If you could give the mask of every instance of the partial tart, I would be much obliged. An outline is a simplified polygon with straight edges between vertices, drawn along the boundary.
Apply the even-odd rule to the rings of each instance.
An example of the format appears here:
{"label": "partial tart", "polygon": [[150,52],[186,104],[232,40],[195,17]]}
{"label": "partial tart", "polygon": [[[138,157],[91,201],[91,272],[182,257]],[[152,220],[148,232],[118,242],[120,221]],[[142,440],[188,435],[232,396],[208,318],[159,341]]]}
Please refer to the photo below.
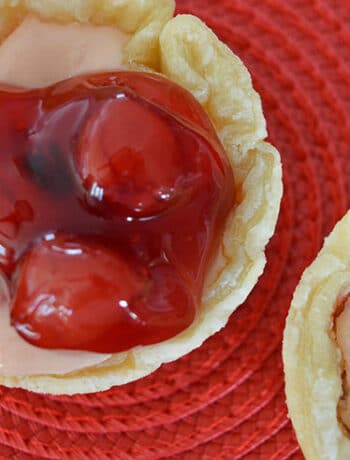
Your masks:
{"label": "partial tart", "polygon": [[161,74],[191,92],[204,108],[212,122],[222,143],[234,173],[236,201],[227,220],[223,237],[215,262],[208,275],[205,290],[199,312],[190,327],[172,339],[153,345],[137,347],[122,353],[115,354],[102,364],[63,375],[48,374],[44,375],[0,376],[0,383],[12,387],[19,387],[39,392],[58,394],[86,393],[100,391],[138,379],[152,372],[162,364],[177,359],[198,347],[210,336],[225,326],[230,315],[246,299],[262,272],[266,261],[265,248],[275,229],[282,192],[281,169],[280,157],[275,148],[265,141],[267,133],[259,95],[253,89],[249,73],[238,57],[233,54],[214,34],[210,29],[197,18],[189,15],[174,16],[174,3],[170,0],[122,0],[117,3],[110,1],[63,2],[58,0],[24,1],[19,4],[4,0],[0,8],[0,40],[4,41],[29,14],[38,16],[41,21],[69,24],[74,22],[116,27],[129,37],[122,50],[124,68]]}
{"label": "partial tart", "polygon": [[348,212],[325,240],[324,246],[313,263],[306,269],[295,292],[287,320],[283,344],[283,356],[288,410],[300,445],[307,460],[345,460],[350,458],[350,344],[349,340],[350,304],[350,212]]}

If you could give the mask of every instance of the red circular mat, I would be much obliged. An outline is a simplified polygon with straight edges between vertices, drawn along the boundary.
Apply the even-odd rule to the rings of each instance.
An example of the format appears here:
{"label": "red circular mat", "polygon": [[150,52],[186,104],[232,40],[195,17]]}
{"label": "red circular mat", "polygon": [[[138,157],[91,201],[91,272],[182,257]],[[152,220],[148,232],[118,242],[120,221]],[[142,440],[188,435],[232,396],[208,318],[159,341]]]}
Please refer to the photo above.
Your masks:
{"label": "red circular mat", "polygon": [[19,390],[0,389],[0,459],[121,459],[125,460],[170,459],[266,459],[271,460],[302,459],[286,413],[281,356],[281,341],[285,318],[295,287],[303,270],[315,256],[325,236],[350,205],[350,150],[350,3],[346,0],[178,0],[178,11],[193,13],[202,18],[244,61],[252,73],[255,86],[262,96],[271,140],[280,150],[284,165],[285,193],[277,231],[268,249],[268,265],[262,278],[244,306],[234,314],[226,328],[190,355],[161,369],[143,380],[101,394],[71,397],[46,397]]}

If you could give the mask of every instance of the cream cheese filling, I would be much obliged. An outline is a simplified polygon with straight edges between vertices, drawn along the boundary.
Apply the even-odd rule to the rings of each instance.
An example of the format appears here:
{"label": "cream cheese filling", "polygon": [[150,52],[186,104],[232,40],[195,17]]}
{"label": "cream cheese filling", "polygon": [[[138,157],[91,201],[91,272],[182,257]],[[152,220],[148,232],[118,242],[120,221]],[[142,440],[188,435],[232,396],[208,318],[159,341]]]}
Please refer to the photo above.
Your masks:
{"label": "cream cheese filling", "polygon": [[[129,36],[115,28],[74,23],[67,25],[43,22],[30,14],[0,46],[0,84],[30,88],[44,87],[74,76],[86,73],[116,70],[123,67],[123,48]],[[109,359],[112,355],[76,351],[48,350],[35,347],[24,341],[10,325],[9,314],[10,299],[8,285],[0,271],[0,373],[5,376],[18,376],[48,374],[62,375],[85,368],[98,365]]]}
{"label": "cream cheese filling", "polygon": [[123,59],[122,52],[128,36],[117,29],[113,27],[74,23],[68,24],[44,23],[34,16],[29,15],[0,46],[0,82],[16,86],[31,88],[45,87],[60,81],[80,74],[114,70],[121,68]]}

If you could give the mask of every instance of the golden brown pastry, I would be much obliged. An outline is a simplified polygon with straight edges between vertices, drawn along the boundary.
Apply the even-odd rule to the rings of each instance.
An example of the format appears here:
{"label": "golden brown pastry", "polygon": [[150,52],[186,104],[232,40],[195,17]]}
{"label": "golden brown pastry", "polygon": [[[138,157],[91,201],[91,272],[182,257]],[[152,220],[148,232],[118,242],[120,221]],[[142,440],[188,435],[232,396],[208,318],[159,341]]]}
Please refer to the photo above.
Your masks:
{"label": "golden brown pastry", "polygon": [[135,69],[145,69],[162,74],[190,91],[204,107],[212,121],[223,144],[234,171],[238,202],[228,219],[217,262],[210,273],[199,313],[192,325],[173,339],[154,345],[138,347],[126,352],[116,354],[99,365],[62,375],[48,374],[44,375],[0,376],[0,383],[13,387],[20,387],[34,391],[58,394],[68,394],[100,391],[138,379],[152,372],[162,364],[178,359],[202,344],[208,337],[224,327],[230,315],[246,299],[262,272],[266,261],[264,250],[275,228],[282,192],[281,169],[280,157],[276,149],[264,140],[267,134],[260,98],[253,88],[249,73],[238,57],[233,54],[198,18],[188,15],[173,16],[175,3],[171,0],[123,0],[116,2],[109,0],[64,1],[60,0],[24,0],[19,3],[5,0],[0,3],[0,43],[5,41],[29,14],[39,17],[41,21],[68,24],[74,22],[115,27],[129,36],[123,48],[123,65]]}
{"label": "golden brown pastry", "polygon": [[350,430],[349,419],[350,413],[349,394],[350,363],[349,359],[350,345],[348,337],[350,312],[349,294],[350,290],[350,211],[343,217],[326,240],[322,249],[315,260],[305,271],[295,292],[287,320],[284,336],[283,351],[288,411],[306,460],[344,460],[350,458]]}

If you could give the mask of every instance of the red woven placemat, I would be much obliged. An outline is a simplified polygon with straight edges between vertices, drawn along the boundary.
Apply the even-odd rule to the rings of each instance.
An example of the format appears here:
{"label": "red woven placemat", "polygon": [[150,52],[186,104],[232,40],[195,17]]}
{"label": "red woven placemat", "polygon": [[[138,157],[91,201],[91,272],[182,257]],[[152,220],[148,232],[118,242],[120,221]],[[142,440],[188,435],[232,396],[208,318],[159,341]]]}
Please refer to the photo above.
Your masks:
{"label": "red woven placemat", "polygon": [[294,289],[303,270],[315,256],[325,236],[350,205],[350,5],[349,0],[178,0],[178,11],[193,13],[202,18],[244,61],[252,73],[255,86],[262,96],[271,140],[280,150],[284,165],[285,193],[277,232],[269,247],[267,269],[247,302],[234,314],[226,328],[190,355],[161,369],[146,379],[101,394],[71,397],[46,397],[19,390],[0,389],[0,458],[21,460],[38,459],[111,459],[136,460],[161,459],[239,459],[298,460],[302,458],[286,414],[281,355],[281,341],[285,318]]}

